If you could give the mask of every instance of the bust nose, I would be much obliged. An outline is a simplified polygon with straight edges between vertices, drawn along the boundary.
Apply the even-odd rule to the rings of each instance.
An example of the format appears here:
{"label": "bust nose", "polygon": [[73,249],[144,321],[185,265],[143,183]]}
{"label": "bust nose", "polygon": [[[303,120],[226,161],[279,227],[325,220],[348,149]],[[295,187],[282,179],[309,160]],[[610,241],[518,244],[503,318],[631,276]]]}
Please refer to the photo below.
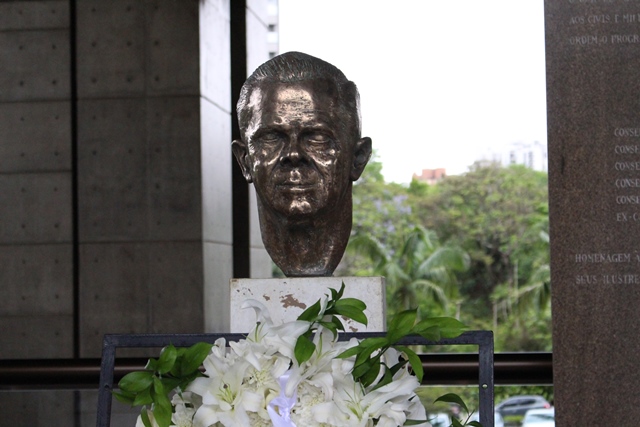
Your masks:
{"label": "bust nose", "polygon": [[307,161],[307,156],[302,149],[300,140],[297,135],[292,135],[288,140],[286,144],[281,153],[280,159],[279,160],[281,165],[288,166],[296,166],[301,163]]}

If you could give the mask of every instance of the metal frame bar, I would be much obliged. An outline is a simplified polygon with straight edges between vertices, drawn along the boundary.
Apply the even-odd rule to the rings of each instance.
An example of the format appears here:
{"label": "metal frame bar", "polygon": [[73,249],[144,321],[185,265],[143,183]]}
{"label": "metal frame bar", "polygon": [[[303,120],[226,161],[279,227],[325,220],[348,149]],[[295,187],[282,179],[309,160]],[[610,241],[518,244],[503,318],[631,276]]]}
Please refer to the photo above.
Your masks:
{"label": "metal frame bar", "polygon": [[[117,348],[161,348],[171,343],[177,347],[187,347],[199,342],[214,342],[220,338],[224,338],[228,341],[236,341],[245,338],[245,334],[109,334],[104,336],[100,377],[97,416],[97,427],[110,427],[114,371]],[[470,331],[452,339],[443,339],[436,342],[427,340],[419,336],[410,336],[403,339],[399,344],[406,345],[478,345],[479,387],[479,408],[480,422],[486,427],[492,427],[494,423],[494,375],[493,368],[494,354],[493,331]],[[377,333],[350,333],[340,334],[340,340],[347,340],[354,337],[360,339],[371,337],[384,336],[386,333]]]}
{"label": "metal frame bar", "polygon": [[[99,385],[101,358],[55,359],[7,359],[0,361],[0,393],[8,391],[72,390],[97,390]],[[553,385],[553,358],[551,352],[524,352],[520,353],[494,353],[494,386],[529,385]],[[478,376],[478,355],[474,353],[439,353],[420,354],[424,370],[430,374],[423,378],[422,385],[441,386],[461,385],[465,386],[477,384]],[[114,382],[130,372],[143,369],[149,357],[117,357],[114,372]]]}

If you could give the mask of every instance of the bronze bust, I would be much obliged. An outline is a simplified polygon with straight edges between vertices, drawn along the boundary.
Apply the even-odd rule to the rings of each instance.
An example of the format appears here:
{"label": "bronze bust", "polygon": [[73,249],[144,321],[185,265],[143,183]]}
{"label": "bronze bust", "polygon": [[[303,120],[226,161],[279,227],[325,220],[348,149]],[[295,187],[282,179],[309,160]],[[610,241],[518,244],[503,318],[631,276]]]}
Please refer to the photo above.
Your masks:
{"label": "bronze bust", "polygon": [[275,57],[258,67],[243,85],[237,107],[241,139],[232,141],[232,149],[247,181],[255,185],[262,238],[267,251],[275,263],[288,276],[331,276],[341,259],[348,241],[352,225],[352,182],[359,178],[371,155],[371,138],[361,136],[359,93],[354,83],[348,80],[340,70],[323,60],[298,52],[289,52]]}

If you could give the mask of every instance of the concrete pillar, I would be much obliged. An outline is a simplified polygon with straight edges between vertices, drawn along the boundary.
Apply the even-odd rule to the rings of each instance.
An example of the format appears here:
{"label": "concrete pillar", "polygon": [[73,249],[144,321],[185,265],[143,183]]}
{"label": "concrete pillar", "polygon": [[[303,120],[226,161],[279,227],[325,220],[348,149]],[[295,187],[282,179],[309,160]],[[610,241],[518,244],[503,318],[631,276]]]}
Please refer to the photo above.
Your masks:
{"label": "concrete pillar", "polygon": [[563,2],[547,0],[545,4],[549,154],[549,175],[553,328],[554,399],[558,426],[590,425],[633,426],[640,416],[637,397],[640,392],[640,371],[636,368],[640,344],[638,339],[640,291],[640,254],[637,240],[640,229],[640,174],[640,113],[638,73],[640,38],[638,31],[640,5],[636,2],[591,1]]}
{"label": "concrete pillar", "polygon": [[69,9],[67,1],[0,2],[0,280],[3,296],[0,300],[0,358],[56,358],[73,356],[73,273],[71,123],[70,82]]}

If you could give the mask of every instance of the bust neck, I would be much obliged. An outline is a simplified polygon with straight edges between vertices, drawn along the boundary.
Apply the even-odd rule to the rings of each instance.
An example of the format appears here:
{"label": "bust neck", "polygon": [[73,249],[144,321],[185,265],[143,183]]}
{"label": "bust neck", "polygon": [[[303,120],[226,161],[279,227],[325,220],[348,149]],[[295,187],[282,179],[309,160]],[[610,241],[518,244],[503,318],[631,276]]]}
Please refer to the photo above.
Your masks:
{"label": "bust neck", "polygon": [[262,237],[266,250],[275,263],[284,273],[287,277],[306,276],[331,276],[341,259],[349,239],[352,225],[352,202],[350,193],[347,202],[340,205],[338,210],[331,211],[324,215],[316,215],[312,217],[291,219],[283,217],[267,209],[258,200],[258,210]]}

